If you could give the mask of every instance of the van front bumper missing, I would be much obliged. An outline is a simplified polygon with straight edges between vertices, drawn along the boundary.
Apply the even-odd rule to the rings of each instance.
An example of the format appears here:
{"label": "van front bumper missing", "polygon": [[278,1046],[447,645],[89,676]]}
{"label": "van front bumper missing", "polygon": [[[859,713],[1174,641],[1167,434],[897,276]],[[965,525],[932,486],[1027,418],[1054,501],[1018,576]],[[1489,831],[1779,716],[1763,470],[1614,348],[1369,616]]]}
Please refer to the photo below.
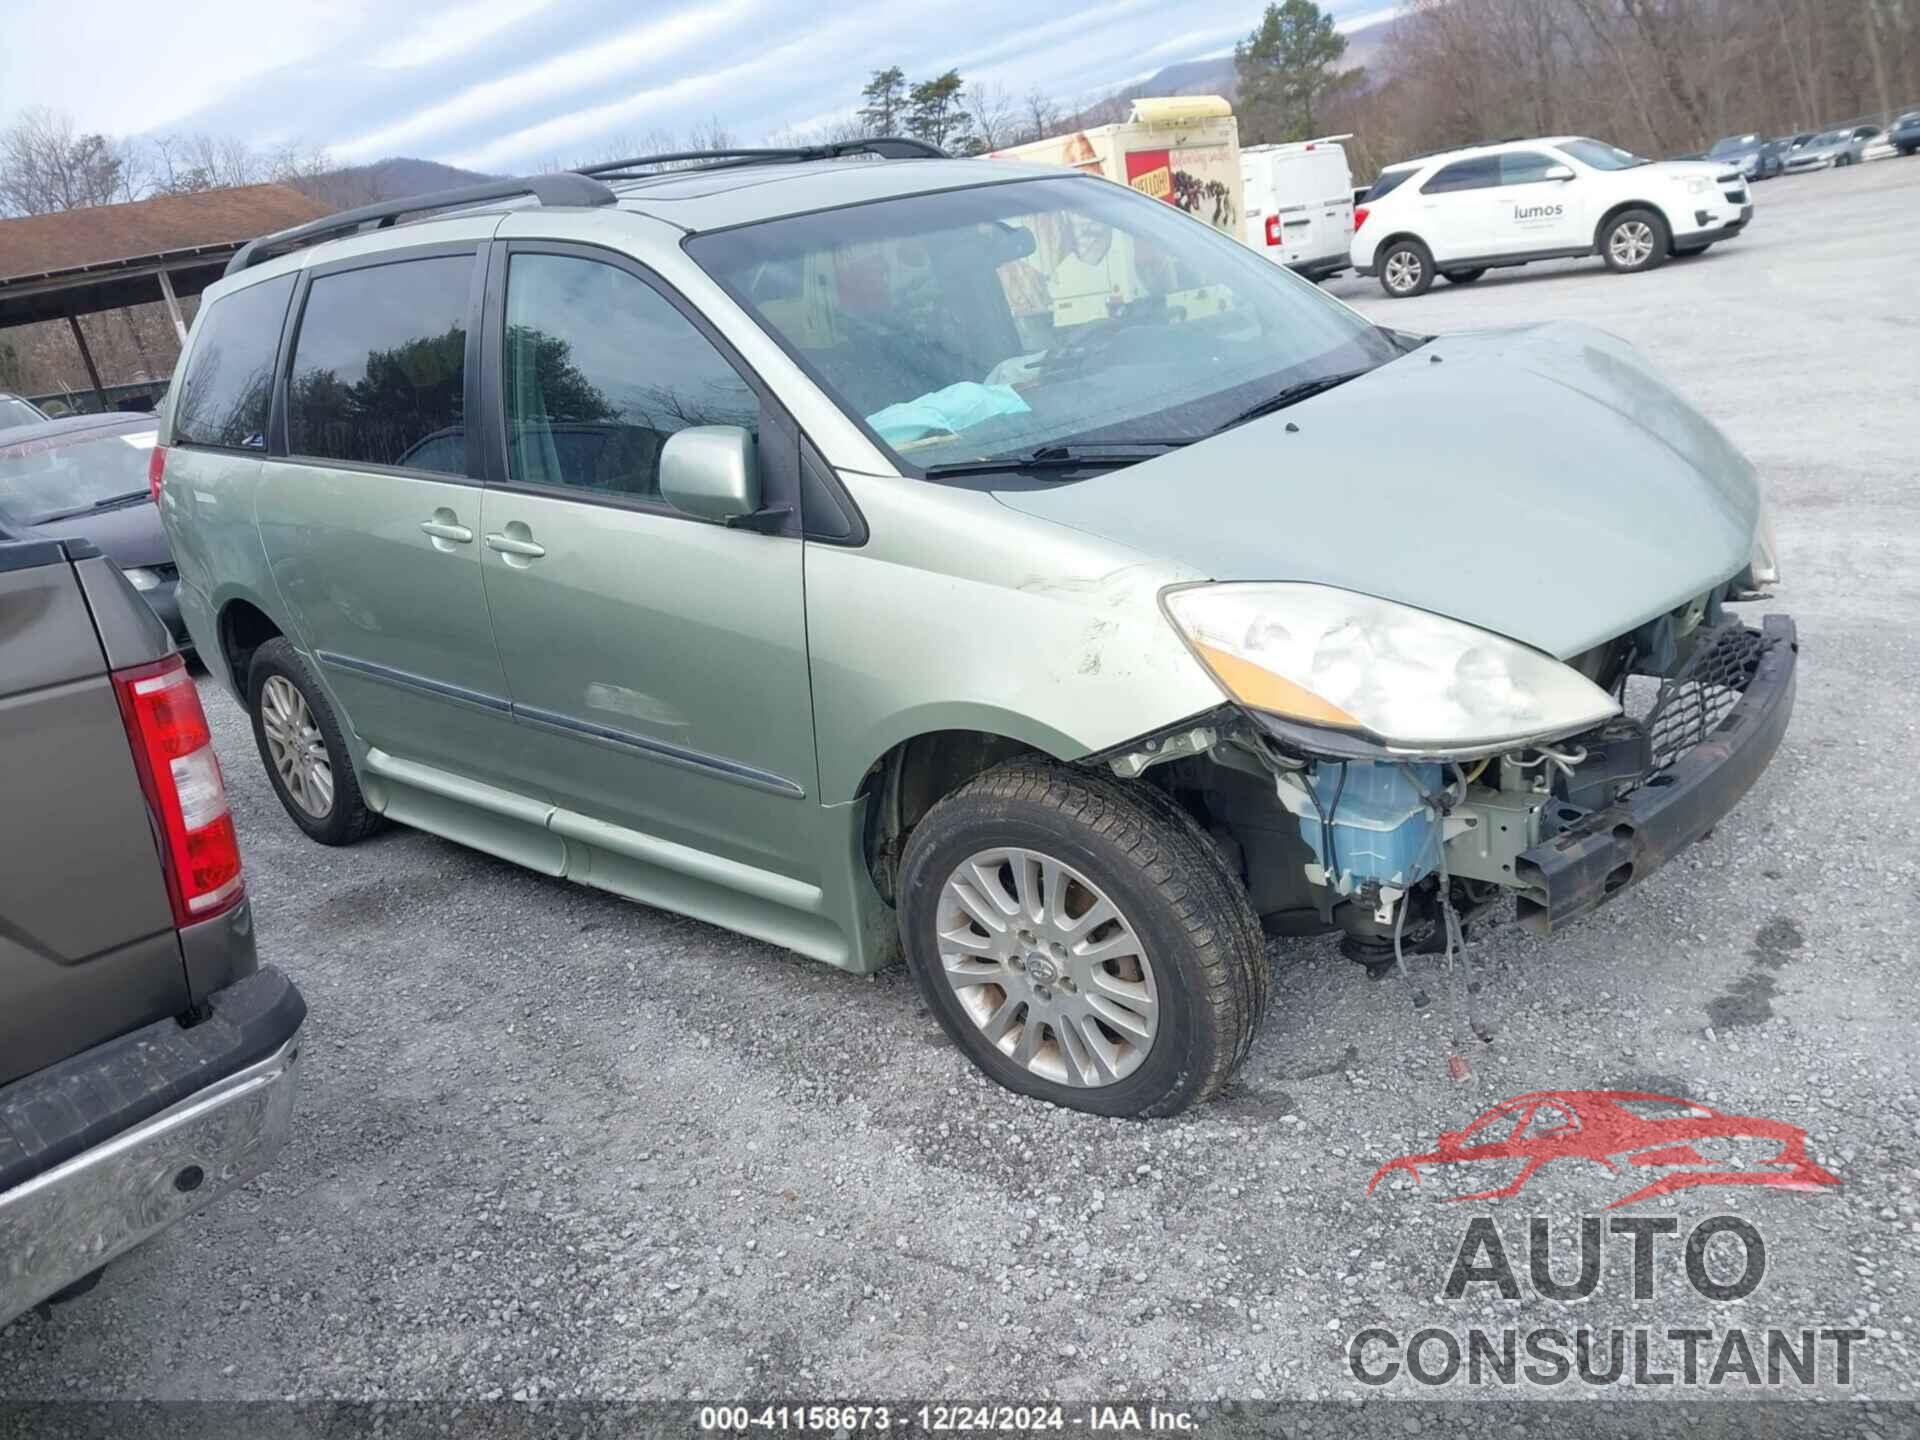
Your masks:
{"label": "van front bumper missing", "polygon": [[1707,736],[1616,803],[1591,814],[1549,839],[1521,853],[1515,864],[1518,918],[1529,928],[1545,934],[1583,916],[1652,873],[1673,856],[1708,833],[1742,798],[1773,758],[1791,716],[1796,684],[1797,638],[1793,621],[1783,614],[1764,617],[1751,677],[1739,699]]}
{"label": "van front bumper missing", "polygon": [[178,1220],[255,1178],[273,1162],[289,1134],[305,1008],[298,991],[280,972],[267,968],[210,997],[211,1017],[188,1030],[170,1019],[121,1037],[0,1089],[0,1185],[0,1263],[0,1326]]}

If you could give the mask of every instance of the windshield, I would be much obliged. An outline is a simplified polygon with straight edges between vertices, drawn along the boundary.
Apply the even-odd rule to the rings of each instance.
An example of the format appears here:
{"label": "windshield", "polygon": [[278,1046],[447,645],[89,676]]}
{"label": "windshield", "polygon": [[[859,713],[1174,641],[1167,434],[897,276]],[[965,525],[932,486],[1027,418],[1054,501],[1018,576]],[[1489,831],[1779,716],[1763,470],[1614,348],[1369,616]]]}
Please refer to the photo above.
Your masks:
{"label": "windshield", "polygon": [[36,408],[26,402],[13,397],[0,397],[0,429],[4,429],[42,422],[45,418]]}
{"label": "windshield", "polygon": [[1596,170],[1608,171],[1621,170],[1651,163],[1646,159],[1613,145],[1587,138],[1579,138],[1562,142],[1557,146],[1560,150]]}
{"label": "windshield", "polygon": [[103,501],[148,495],[147,470],[158,429],[152,427],[103,433],[88,430],[71,437],[56,435],[10,445],[0,441],[0,513],[15,524],[32,525],[69,513],[84,511]]}
{"label": "windshield", "polygon": [[1050,446],[1180,442],[1212,433],[1283,387],[1371,367],[1400,353],[1383,332],[1249,249],[1173,208],[1103,179],[1065,178],[999,184],[907,197],[772,221],[694,238],[686,248],[855,417],[910,468],[1017,456]]}
{"label": "windshield", "polygon": [[1819,145],[1835,144],[1851,140],[1852,136],[1851,131],[1842,129],[1825,132],[1818,135],[1812,143]]}
{"label": "windshield", "polygon": [[1729,154],[1751,149],[1759,144],[1759,137],[1755,135],[1726,137],[1716,142],[1709,153],[1715,155]]}

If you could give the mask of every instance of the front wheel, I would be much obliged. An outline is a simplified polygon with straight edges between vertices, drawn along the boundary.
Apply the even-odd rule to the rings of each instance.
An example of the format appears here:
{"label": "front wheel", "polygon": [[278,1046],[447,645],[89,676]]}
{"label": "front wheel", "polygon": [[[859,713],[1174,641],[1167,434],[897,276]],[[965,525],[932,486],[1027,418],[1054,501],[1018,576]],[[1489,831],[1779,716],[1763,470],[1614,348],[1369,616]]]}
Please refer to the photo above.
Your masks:
{"label": "front wheel", "polygon": [[1022,759],[985,772],[934,806],[910,836],[902,868],[900,915],[909,967],[925,1000],[951,1038],[983,1072],[1010,1090],[1090,1113],[1132,1117],[1167,1116],[1217,1095],[1249,1051],[1270,985],[1263,936],[1243,887],[1194,821],[1157,790],[1042,761]]}
{"label": "front wheel", "polygon": [[1430,251],[1418,240],[1407,239],[1394,242],[1381,257],[1379,275],[1381,286],[1390,298],[1409,298],[1423,294],[1433,285],[1434,265]]}
{"label": "front wheel", "polygon": [[1668,257],[1671,236],[1660,214],[1648,209],[1631,209],[1613,218],[1607,225],[1602,238],[1601,251],[1608,267],[1618,273],[1638,273],[1655,268]]}
{"label": "front wheel", "polygon": [[1470,284],[1480,279],[1487,272],[1485,267],[1443,271],[1446,279],[1453,285],[1461,285]]}

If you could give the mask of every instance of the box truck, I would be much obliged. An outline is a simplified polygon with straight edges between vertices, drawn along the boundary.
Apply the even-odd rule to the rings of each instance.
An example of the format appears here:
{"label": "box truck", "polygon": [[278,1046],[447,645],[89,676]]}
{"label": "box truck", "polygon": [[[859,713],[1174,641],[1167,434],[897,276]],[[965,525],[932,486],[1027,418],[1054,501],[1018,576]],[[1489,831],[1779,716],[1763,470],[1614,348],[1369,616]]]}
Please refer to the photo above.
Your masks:
{"label": "box truck", "polygon": [[1063,165],[1109,178],[1177,207],[1239,239],[1242,235],[1242,177],[1237,125],[1228,101],[1216,95],[1136,99],[1127,120],[990,152],[988,158]]}

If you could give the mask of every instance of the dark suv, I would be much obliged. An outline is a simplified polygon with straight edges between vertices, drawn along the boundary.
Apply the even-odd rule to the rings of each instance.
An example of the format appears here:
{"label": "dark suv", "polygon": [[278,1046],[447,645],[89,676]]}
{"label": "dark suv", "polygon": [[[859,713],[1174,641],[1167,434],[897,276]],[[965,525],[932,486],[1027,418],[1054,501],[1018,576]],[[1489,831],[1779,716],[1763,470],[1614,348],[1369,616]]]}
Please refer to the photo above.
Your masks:
{"label": "dark suv", "polygon": [[197,691],[162,624],[112,562],[85,540],[19,540],[0,529],[0,754],[7,756],[0,824],[0,1326],[39,1302],[89,1287],[108,1260],[257,1175],[273,1161],[288,1134],[305,1003],[281,973],[259,966],[234,829]]}

